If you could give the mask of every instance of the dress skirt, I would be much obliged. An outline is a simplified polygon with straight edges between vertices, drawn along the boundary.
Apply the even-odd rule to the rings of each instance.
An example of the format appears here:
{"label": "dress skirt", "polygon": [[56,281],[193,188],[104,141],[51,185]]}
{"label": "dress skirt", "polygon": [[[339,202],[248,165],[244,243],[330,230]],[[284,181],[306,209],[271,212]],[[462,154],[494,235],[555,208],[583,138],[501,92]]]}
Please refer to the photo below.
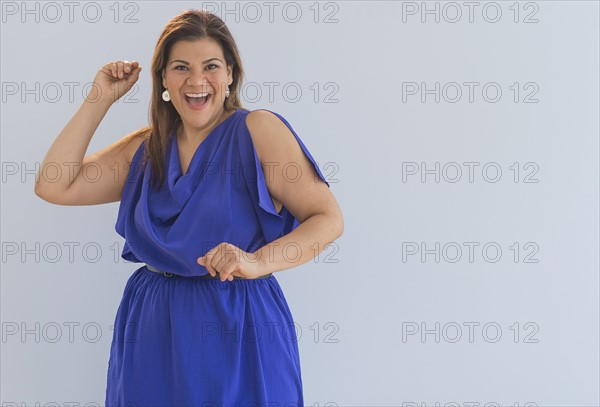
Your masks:
{"label": "dress skirt", "polygon": [[127,282],[116,315],[108,365],[105,406],[154,407],[303,407],[302,383],[296,329],[290,310],[277,279],[273,276],[260,279],[236,279],[222,282],[217,278],[197,278],[174,275],[169,277],[142,266],[133,273]]}

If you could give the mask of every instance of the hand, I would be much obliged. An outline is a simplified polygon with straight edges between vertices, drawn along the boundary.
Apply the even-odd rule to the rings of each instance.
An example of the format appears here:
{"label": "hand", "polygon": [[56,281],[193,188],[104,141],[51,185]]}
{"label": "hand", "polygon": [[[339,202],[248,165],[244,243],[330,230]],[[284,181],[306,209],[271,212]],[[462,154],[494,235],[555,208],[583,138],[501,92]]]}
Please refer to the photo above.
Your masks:
{"label": "hand", "polygon": [[139,78],[139,74],[142,69],[137,61],[130,62],[126,61],[115,61],[104,65],[98,72],[95,78],[88,94],[86,100],[93,103],[102,102],[111,105],[129,91]]}
{"label": "hand", "polygon": [[222,283],[226,280],[233,281],[233,276],[243,277],[249,279],[254,279],[260,276],[259,272],[260,266],[258,261],[252,259],[252,255],[227,242],[223,242],[209,251],[203,256],[197,259],[199,264],[205,266],[213,277],[219,272]]}

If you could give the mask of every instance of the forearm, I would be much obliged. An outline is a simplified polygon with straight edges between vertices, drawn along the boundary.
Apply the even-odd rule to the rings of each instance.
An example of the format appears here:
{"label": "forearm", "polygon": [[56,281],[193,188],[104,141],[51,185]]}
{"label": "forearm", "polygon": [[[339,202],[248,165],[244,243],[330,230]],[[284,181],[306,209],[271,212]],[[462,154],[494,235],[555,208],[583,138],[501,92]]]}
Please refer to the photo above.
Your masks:
{"label": "forearm", "polygon": [[41,165],[36,182],[35,191],[39,194],[48,193],[55,194],[65,190],[74,180],[81,169],[82,163],[92,137],[110,107],[107,103],[91,102],[85,100],[55,140],[49,149]]}
{"label": "forearm", "polygon": [[294,267],[305,263],[313,259],[321,253],[329,243],[331,243],[341,235],[343,226],[335,215],[325,214],[319,214],[311,217],[306,220],[298,226],[291,232],[268,244],[253,253],[253,258],[260,263],[260,274],[263,275],[280,271]]}

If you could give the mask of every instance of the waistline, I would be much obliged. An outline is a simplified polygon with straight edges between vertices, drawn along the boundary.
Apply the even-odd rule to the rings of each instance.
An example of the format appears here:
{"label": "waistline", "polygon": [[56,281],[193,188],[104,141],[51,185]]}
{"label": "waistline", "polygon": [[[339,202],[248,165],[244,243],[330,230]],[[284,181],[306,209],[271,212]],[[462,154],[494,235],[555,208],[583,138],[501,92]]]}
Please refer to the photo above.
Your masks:
{"label": "waistline", "polygon": [[[209,272],[205,275],[197,276],[184,276],[167,272],[162,271],[150,265],[146,264],[145,267],[149,270],[158,273],[162,273],[166,277],[170,277],[193,278],[199,278],[218,279],[220,278],[218,274],[213,277]],[[259,279],[264,278],[268,278],[273,274],[271,273],[261,276],[256,278]],[[238,280],[250,280],[243,277],[234,276],[234,279]]]}

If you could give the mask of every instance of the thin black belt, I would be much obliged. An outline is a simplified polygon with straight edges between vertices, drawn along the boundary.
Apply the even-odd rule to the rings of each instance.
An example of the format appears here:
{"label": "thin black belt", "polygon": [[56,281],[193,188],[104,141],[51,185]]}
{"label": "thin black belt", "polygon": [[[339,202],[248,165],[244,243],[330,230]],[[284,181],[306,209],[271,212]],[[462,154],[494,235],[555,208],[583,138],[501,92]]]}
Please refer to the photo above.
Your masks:
{"label": "thin black belt", "polygon": [[[166,277],[171,277],[176,276],[186,278],[205,278],[218,279],[220,278],[218,274],[213,277],[210,273],[206,274],[207,275],[195,276],[183,276],[167,272],[164,272],[155,268],[154,267],[147,264],[146,263],[146,268],[151,271],[159,273],[161,273]],[[264,275],[257,277],[258,279],[263,278],[268,278],[273,274],[271,273]],[[234,276],[234,279],[241,279],[246,280],[246,278],[242,277]]]}

